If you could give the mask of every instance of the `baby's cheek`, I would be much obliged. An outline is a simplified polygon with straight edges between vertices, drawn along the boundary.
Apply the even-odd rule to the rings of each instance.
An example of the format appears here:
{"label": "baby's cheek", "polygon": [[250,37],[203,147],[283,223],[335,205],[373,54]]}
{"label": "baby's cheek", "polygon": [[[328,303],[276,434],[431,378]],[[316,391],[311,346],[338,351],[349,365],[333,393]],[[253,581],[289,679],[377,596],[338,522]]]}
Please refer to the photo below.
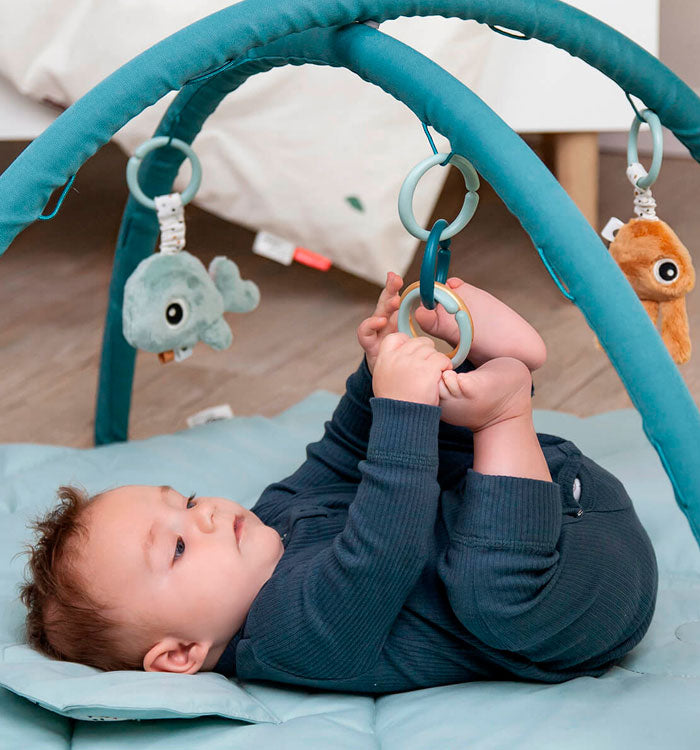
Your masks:
{"label": "baby's cheek", "polygon": [[261,530],[264,534],[264,541],[266,556],[267,560],[276,563],[280,558],[284,551],[283,541],[279,533],[271,527],[264,526]]}

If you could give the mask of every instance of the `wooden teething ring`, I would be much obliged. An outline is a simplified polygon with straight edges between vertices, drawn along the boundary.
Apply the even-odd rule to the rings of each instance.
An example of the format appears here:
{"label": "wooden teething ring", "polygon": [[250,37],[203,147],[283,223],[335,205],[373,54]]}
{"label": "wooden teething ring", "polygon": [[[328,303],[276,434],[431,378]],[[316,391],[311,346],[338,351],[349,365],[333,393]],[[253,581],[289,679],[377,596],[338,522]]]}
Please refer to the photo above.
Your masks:
{"label": "wooden teething ring", "polygon": [[[463,300],[448,287],[440,282],[435,282],[435,301],[443,305],[447,312],[455,316],[460,332],[460,343],[447,355],[452,361],[453,367],[458,367],[466,358],[473,339],[473,323],[470,313]],[[411,307],[414,300],[420,297],[420,282],[418,281],[406,287],[400,298],[398,325],[399,331],[416,337],[420,336],[414,325]]]}

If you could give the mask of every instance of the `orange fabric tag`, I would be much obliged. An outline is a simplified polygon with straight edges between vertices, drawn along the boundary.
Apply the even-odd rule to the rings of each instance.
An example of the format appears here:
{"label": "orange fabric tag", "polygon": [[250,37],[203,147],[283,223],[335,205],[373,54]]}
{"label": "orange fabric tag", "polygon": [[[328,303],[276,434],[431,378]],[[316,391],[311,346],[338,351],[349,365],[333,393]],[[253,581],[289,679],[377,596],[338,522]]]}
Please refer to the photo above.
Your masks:
{"label": "orange fabric tag", "polygon": [[305,265],[324,271],[329,270],[333,263],[327,258],[319,254],[302,247],[296,247],[294,251],[294,260]]}

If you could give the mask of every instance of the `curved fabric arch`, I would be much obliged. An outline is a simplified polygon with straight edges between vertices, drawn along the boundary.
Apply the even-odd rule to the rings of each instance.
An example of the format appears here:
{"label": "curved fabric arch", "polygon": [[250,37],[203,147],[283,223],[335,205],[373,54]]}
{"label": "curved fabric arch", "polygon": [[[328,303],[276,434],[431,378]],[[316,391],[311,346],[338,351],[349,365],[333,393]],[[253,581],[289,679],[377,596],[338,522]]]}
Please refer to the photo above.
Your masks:
{"label": "curved fabric arch", "polygon": [[700,100],[694,92],[655,57],[614,29],[577,9],[556,0],[538,0],[525,4],[520,0],[356,0],[287,0],[284,7],[261,0],[248,0],[212,14],[161,41],[118,69],[69,108],[15,160],[0,178],[0,255],[5,251],[17,234],[38,218],[54,190],[64,185],[73,174],[128,121],[172,90],[178,90],[197,77],[246,55],[249,51],[306,29],[335,27],[369,19],[380,21],[406,16],[443,15],[508,28],[564,49],[595,67],[620,85],[623,90],[640,98],[687,147],[695,159],[700,161]]}
{"label": "curved fabric arch", "polygon": [[[166,40],[117,71],[65,113],[21,155],[0,180],[0,239],[7,245],[18,231],[37,217],[50,194],[127,120],[153,102],[147,98],[162,90],[169,76],[187,83],[196,67],[198,73],[226,65],[221,29],[211,26],[211,20],[236,22],[225,29],[226,40],[237,39],[249,57],[236,59],[240,64],[270,66],[260,57],[276,54],[278,62],[312,62],[344,66],[403,101],[422,119],[450,139],[453,149],[467,155],[525,227],[536,246],[568,288],[604,346],[642,416],[646,434],[658,452],[696,537],[700,540],[700,473],[691,450],[700,437],[700,414],[642,306],[600,240],[553,177],[517,135],[464,86],[422,55],[374,30],[355,24],[339,30],[301,34],[303,26],[329,26],[328,19],[344,22],[371,16],[380,20],[401,15],[452,14],[506,27],[556,44],[586,59],[640,98],[686,143],[697,158],[699,147],[700,100],[662,64],[611,28],[556,0],[541,0],[528,8],[525,19],[522,3],[511,0],[471,2],[383,2],[381,15],[356,1],[339,0],[331,5],[313,0],[290,0],[284,12],[271,17],[269,6],[252,0],[213,15]],[[119,241],[133,246],[139,232],[149,235],[144,216],[128,206]],[[124,101],[114,92],[117,103],[104,99],[116,86],[131,92],[125,120],[115,112]],[[173,162],[161,155],[148,172],[167,180]],[[185,39],[198,63],[189,66],[174,54]],[[182,124],[188,119],[186,108],[170,109]],[[288,37],[262,50],[263,42],[291,33]],[[115,262],[115,279],[123,264],[119,256]],[[467,120],[469,129],[457,129],[454,124]],[[217,76],[191,83],[195,89]],[[214,52],[206,33],[213,31]],[[115,300],[111,294],[110,311],[115,313]],[[155,50],[168,53],[158,61]],[[259,17],[251,20],[251,7]]]}

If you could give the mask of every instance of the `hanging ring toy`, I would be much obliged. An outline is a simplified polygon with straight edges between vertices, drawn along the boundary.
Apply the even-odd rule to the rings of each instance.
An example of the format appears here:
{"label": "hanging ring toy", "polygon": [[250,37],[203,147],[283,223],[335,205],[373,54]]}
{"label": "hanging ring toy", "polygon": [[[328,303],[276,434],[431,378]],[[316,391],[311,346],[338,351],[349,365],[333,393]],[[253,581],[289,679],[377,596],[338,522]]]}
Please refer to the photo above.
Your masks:
{"label": "hanging ring toy", "polygon": [[627,151],[628,171],[636,166],[640,169],[641,176],[634,183],[638,189],[645,190],[651,187],[658,177],[662,163],[663,149],[663,134],[659,117],[651,109],[646,109],[641,112],[641,116],[650,126],[653,144],[653,152],[652,163],[648,175],[639,162],[637,146],[639,129],[642,121],[639,116],[635,115],[629,134]]}
{"label": "hanging ring toy", "polygon": [[156,211],[155,201],[144,194],[138,182],[138,171],[145,156],[156,149],[169,145],[181,151],[190,159],[192,166],[192,173],[190,183],[180,196],[183,205],[191,201],[201,184],[202,172],[201,164],[198,157],[189,145],[183,141],[165,136],[159,136],[146,141],[137,148],[132,157],[128,160],[126,173],[128,186],[135,199],[142,205]]}
{"label": "hanging ring toy", "polygon": [[[445,285],[450,261],[449,240],[470,221],[478,204],[479,179],[475,169],[466,158],[458,154],[436,154],[421,161],[409,174],[402,185],[399,196],[399,215],[407,231],[417,238],[427,242],[421,269],[420,281],[410,285],[402,294],[397,323],[399,331],[414,337],[418,336],[411,317],[413,303],[419,297],[424,307],[433,310],[437,303],[442,304],[447,312],[455,316],[460,336],[458,345],[448,354],[455,369],[465,361],[473,340],[473,323],[466,305],[454,292]],[[450,226],[443,218],[436,221],[430,232],[418,226],[412,211],[412,200],[418,181],[427,170],[437,164],[445,165],[449,163],[454,164],[464,176],[467,193],[460,213]]]}
{"label": "hanging ring toy", "polygon": [[414,194],[418,181],[430,168],[438,164],[451,164],[458,168],[463,175],[467,191],[461,211],[453,222],[445,228],[439,238],[441,241],[452,237],[464,228],[474,215],[478,204],[479,179],[476,171],[470,162],[459,154],[447,154],[437,153],[423,160],[413,168],[404,181],[399,194],[398,205],[399,215],[404,226],[410,234],[422,241],[427,241],[430,233],[418,224],[413,214],[412,203]]}
{"label": "hanging ring toy", "polygon": [[[473,324],[471,316],[464,302],[450,288],[439,282],[435,282],[434,294],[436,302],[441,303],[447,312],[454,315],[460,332],[459,344],[447,355],[450,359],[454,368],[458,367],[466,359],[473,340]],[[414,337],[419,335],[414,326],[411,316],[411,308],[413,303],[420,295],[420,282],[414,282],[402,293],[398,319],[398,330]]]}
{"label": "hanging ring toy", "polygon": [[420,277],[420,287],[421,301],[424,307],[431,310],[435,308],[434,287],[436,281],[445,284],[448,272],[451,254],[449,248],[451,239],[440,241],[439,238],[448,222],[443,219],[439,219],[435,223],[429,234],[421,266]]}

